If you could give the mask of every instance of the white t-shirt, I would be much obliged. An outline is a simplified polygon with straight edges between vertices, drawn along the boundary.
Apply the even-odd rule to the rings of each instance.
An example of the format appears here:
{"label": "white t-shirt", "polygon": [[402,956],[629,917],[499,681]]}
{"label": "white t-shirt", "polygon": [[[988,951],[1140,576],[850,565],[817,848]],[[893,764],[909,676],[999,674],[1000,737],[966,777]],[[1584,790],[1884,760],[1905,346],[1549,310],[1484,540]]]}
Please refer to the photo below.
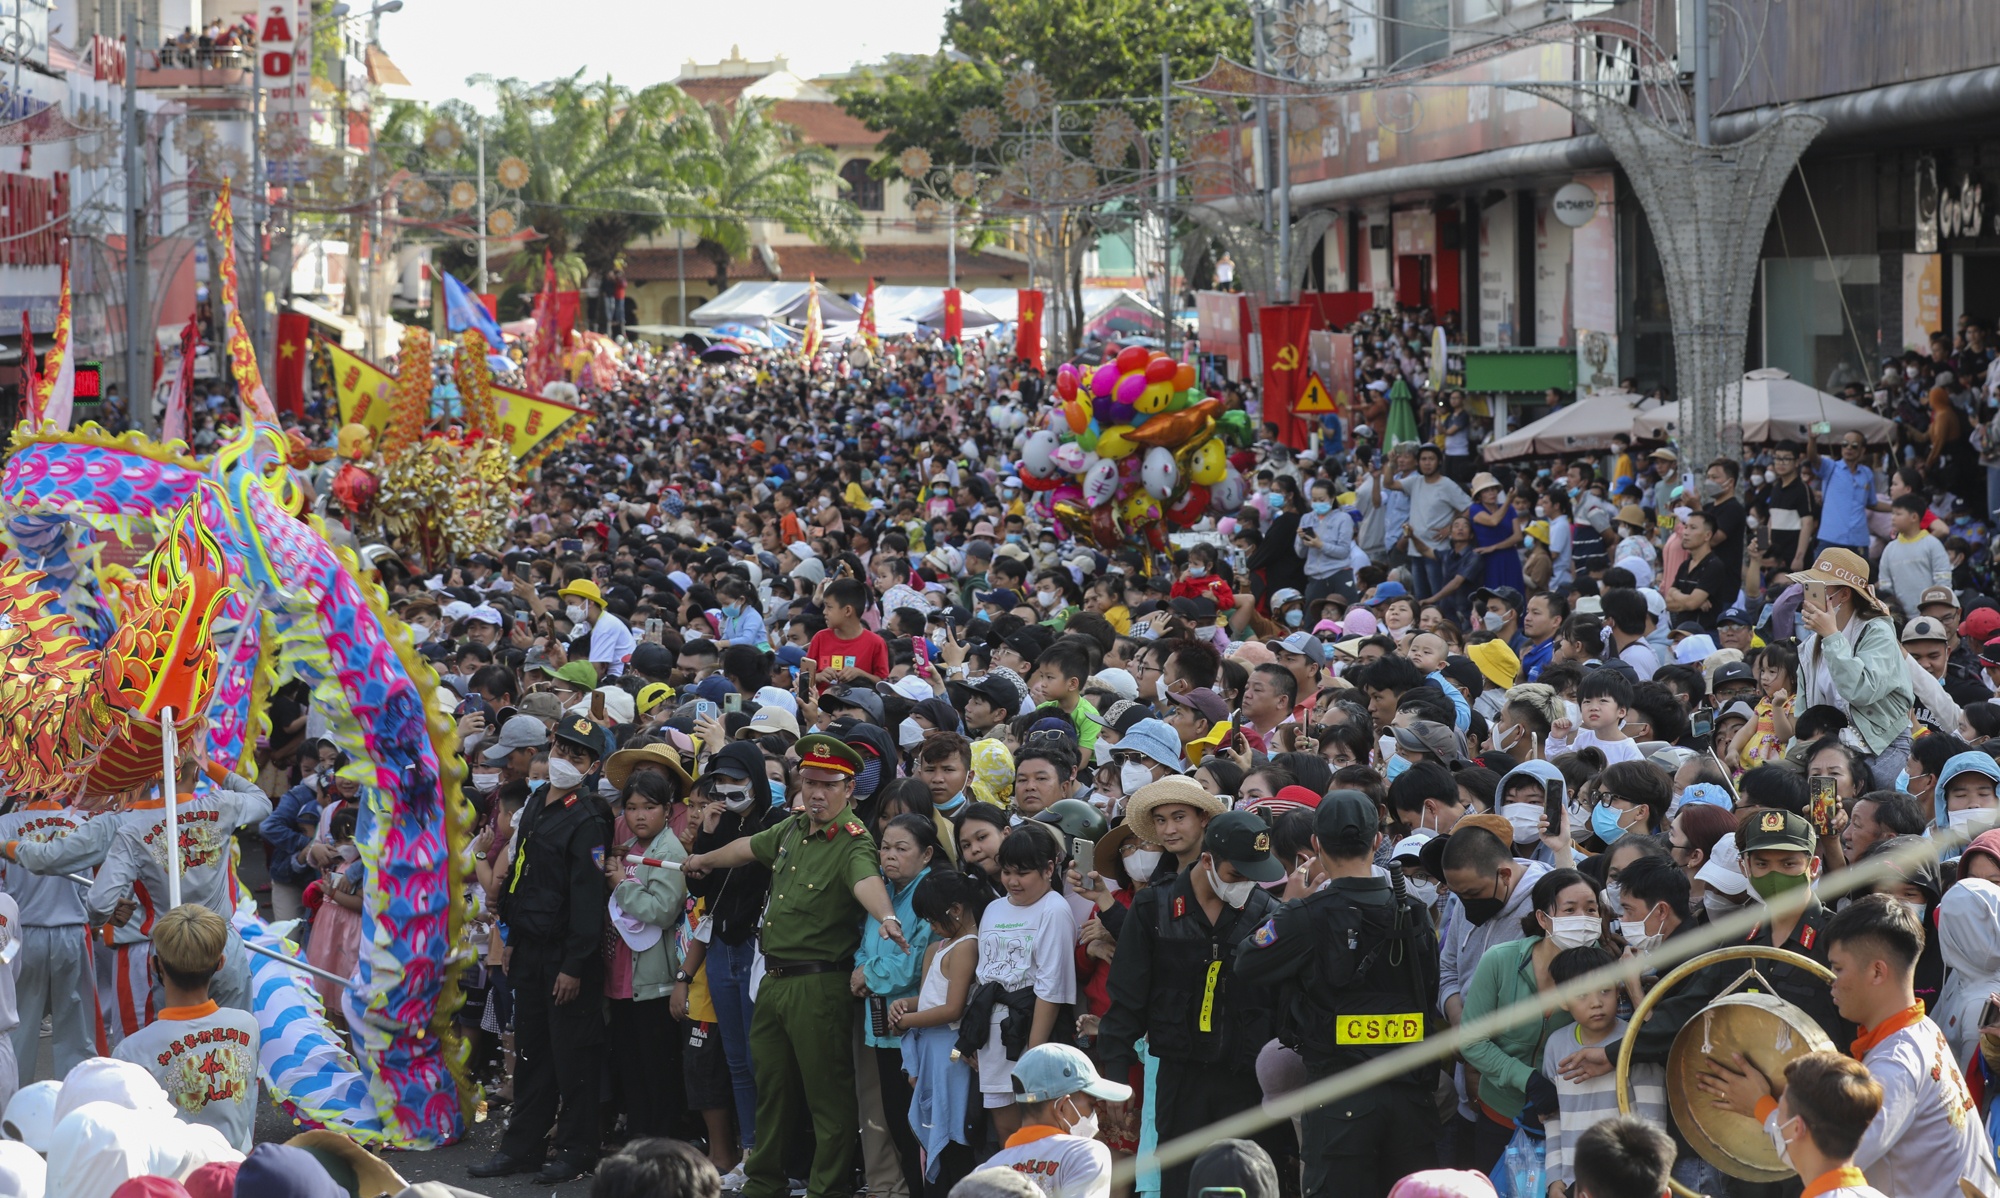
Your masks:
{"label": "white t-shirt", "polygon": [[182,1121],[214,1127],[239,1151],[249,1151],[258,1107],[260,1033],[255,1016],[240,1010],[219,1007],[212,1001],[197,1007],[169,1012],[122,1041],[114,1052],[116,1059],[136,1063],[153,1075],[170,1097]]}
{"label": "white t-shirt", "polygon": [[1635,740],[1629,737],[1611,741],[1600,740],[1594,732],[1588,729],[1579,731],[1569,746],[1569,751],[1576,751],[1588,747],[1594,747],[1604,754],[1607,765],[1623,761],[1640,761],[1644,759]]}
{"label": "white t-shirt", "polygon": [[601,613],[591,629],[589,661],[606,667],[606,677],[615,677],[624,674],[625,664],[636,648],[636,642],[628,627],[614,615],[607,611]]}
{"label": "white t-shirt", "polygon": [[1108,1147],[1099,1141],[1058,1132],[1046,1126],[1024,1128],[1009,1139],[1008,1145],[986,1160],[983,1168],[1005,1167],[1024,1174],[1049,1198],[1107,1198],[1110,1192],[1111,1158]]}
{"label": "white t-shirt", "polygon": [[[1032,986],[1038,999],[1059,1005],[1075,1002],[1075,967],[1076,921],[1065,896],[1052,891],[1025,908],[1004,899],[989,904],[982,916],[979,937],[979,960],[975,976],[976,983],[997,982],[1009,992]],[[988,1107],[1008,1105],[1012,1094],[1011,1061],[1002,1045],[1001,1029],[1009,1008],[995,1003],[991,1017],[988,1040],[978,1054],[980,1088]]]}

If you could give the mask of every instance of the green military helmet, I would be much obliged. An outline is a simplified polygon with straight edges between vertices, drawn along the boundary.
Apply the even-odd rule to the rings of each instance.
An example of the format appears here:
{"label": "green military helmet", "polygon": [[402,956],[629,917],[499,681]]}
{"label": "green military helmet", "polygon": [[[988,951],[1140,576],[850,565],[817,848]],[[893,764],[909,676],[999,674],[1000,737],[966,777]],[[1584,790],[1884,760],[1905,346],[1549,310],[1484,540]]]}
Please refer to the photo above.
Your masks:
{"label": "green military helmet", "polygon": [[1035,821],[1053,826],[1063,834],[1066,843],[1079,838],[1095,842],[1103,839],[1109,829],[1105,817],[1087,802],[1071,797],[1054,802],[1034,817]]}

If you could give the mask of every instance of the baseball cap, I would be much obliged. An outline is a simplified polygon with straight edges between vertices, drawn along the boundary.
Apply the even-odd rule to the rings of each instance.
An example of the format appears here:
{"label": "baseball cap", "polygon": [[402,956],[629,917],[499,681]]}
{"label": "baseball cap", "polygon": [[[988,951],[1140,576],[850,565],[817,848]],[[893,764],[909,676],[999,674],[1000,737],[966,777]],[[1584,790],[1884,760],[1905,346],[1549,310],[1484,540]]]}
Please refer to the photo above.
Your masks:
{"label": "baseball cap", "polygon": [[1496,598],[1517,612],[1524,610],[1525,600],[1520,590],[1507,586],[1494,588],[1482,588],[1473,592],[1472,599],[1476,602],[1483,602],[1488,599]]}
{"label": "baseball cap", "polygon": [[1129,671],[1116,667],[1108,667],[1091,676],[1085,685],[1100,687],[1123,699],[1136,699],[1138,694],[1137,681]]}
{"label": "baseball cap", "polygon": [[719,705],[730,695],[737,693],[735,687],[723,675],[717,674],[704,679],[693,688],[693,697],[715,703]]}
{"label": "baseball cap", "polygon": [[535,692],[523,697],[517,708],[518,713],[535,717],[541,720],[550,722],[560,719],[563,713],[561,705],[554,695],[544,692]]}
{"label": "baseball cap", "polygon": [[671,701],[675,693],[674,688],[666,683],[651,683],[641,689],[636,696],[636,706],[638,714],[649,714],[663,703]]}
{"label": "baseball cap", "polygon": [[845,706],[862,710],[871,722],[879,726],[884,722],[885,714],[881,697],[872,690],[865,687],[852,687],[830,692],[822,702],[821,707]]}
{"label": "baseball cap", "polygon": [[1372,606],[1393,599],[1410,597],[1408,591],[1400,582],[1389,580],[1381,583],[1376,587],[1373,598],[1368,603]]}
{"label": "baseball cap", "polygon": [[1738,607],[1731,607],[1716,618],[1718,627],[1725,625],[1751,626],[1751,621],[1745,611]]}
{"label": "baseball cap", "polygon": [[1229,863],[1244,877],[1259,882],[1275,882],[1285,877],[1285,867],[1272,857],[1270,828],[1256,814],[1246,811],[1227,811],[1210,819],[1204,831],[1203,850],[1217,860]]}
{"label": "baseball cap", "polygon": [[1949,639],[1949,634],[1943,622],[1933,617],[1919,617],[1908,621],[1901,635],[1901,642],[1906,643],[1922,641],[1945,641]]}
{"label": "baseball cap", "polygon": [[603,746],[603,736],[596,723],[585,715],[573,715],[566,717],[557,723],[553,731],[554,737],[585,749],[601,760],[606,756]]}
{"label": "baseball cap", "polygon": [[1740,856],[1735,837],[1725,835],[1717,840],[1711,850],[1710,859],[1696,872],[1696,879],[1707,885],[1733,895],[1744,895],[1749,889],[1747,878],[1741,871]]}
{"label": "baseball cap", "polygon": [[1725,685],[1743,683],[1755,685],[1755,672],[1746,662],[1734,661],[1725,664],[1717,669],[1711,679],[1710,688],[1712,692]]}
{"label": "baseball cap", "polygon": [[800,734],[800,728],[795,714],[778,707],[770,706],[757,709],[743,731],[758,735],[785,733],[797,738]]}
{"label": "baseball cap", "polygon": [[1811,823],[1798,814],[1781,810],[1763,810],[1746,820],[1741,835],[1741,850],[1744,854],[1762,850],[1812,852],[1816,849],[1817,835]]}
{"label": "baseball cap", "polygon": [[1918,610],[1934,604],[1947,604],[1955,611],[1961,608],[1957,593],[1947,586],[1934,586],[1924,590],[1920,596],[1917,604]]}
{"label": "baseball cap", "polygon": [[633,651],[628,664],[633,672],[644,678],[653,679],[663,679],[672,671],[675,659],[673,652],[663,645],[652,642],[640,642]]}
{"label": "baseball cap", "polygon": [[543,721],[530,714],[516,714],[505,722],[495,743],[481,753],[481,759],[490,764],[501,762],[511,753],[522,748],[542,748],[548,744],[549,736]]}
{"label": "baseball cap", "polygon": [[1427,755],[1451,769],[1465,757],[1465,739],[1453,729],[1435,721],[1418,720],[1408,727],[1398,727],[1393,730],[1398,746],[1411,752]]}
{"label": "baseball cap", "polygon": [[1080,1092],[1099,1099],[1122,1102],[1131,1099],[1132,1087],[1102,1078],[1087,1055],[1077,1048],[1065,1044],[1045,1043],[1025,1050],[1011,1071],[1015,1098],[1022,1103],[1042,1103]]}
{"label": "baseball cap", "polygon": [[1229,710],[1226,701],[1211,688],[1197,688],[1186,692],[1168,692],[1169,702],[1194,709],[1212,723],[1228,719]]}
{"label": "baseball cap", "polygon": [[1323,845],[1364,846],[1372,841],[1379,828],[1378,812],[1375,803],[1360,791],[1341,789],[1328,793],[1316,808],[1313,832]]}
{"label": "baseball cap", "polygon": [[1741,700],[1737,700],[1726,705],[1715,717],[1717,721],[1728,718],[1739,718],[1748,721],[1754,721],[1756,717],[1755,709],[1748,703]]}
{"label": "baseball cap", "polygon": [[1011,589],[997,589],[997,590],[975,593],[974,599],[981,604],[992,605],[1010,609],[1020,604],[1020,598],[1017,592]]}
{"label": "baseball cap", "polygon": [[986,675],[973,681],[947,680],[947,688],[956,706],[962,710],[967,700],[974,695],[978,695],[1011,715],[1018,711],[1022,698],[1022,690],[1015,682],[992,671]]}
{"label": "baseball cap", "polygon": [[[1325,664],[1325,645],[1313,634],[1301,631],[1292,633],[1283,638],[1266,641],[1264,645],[1274,653],[1285,652],[1304,656],[1315,664]],[[1385,582],[1384,586],[1393,585]]]}

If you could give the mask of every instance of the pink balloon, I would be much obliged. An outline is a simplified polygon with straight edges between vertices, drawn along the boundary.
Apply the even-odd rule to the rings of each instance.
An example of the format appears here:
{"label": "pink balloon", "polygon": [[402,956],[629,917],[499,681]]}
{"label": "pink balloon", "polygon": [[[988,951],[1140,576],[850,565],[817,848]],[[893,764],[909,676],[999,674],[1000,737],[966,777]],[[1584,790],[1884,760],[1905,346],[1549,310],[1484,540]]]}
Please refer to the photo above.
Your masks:
{"label": "pink balloon", "polygon": [[1105,398],[1111,396],[1119,380],[1119,371],[1114,363],[1107,362],[1098,366],[1091,376],[1091,387],[1094,397]]}
{"label": "pink balloon", "polygon": [[1123,375],[1117,381],[1115,397],[1118,402],[1135,405],[1146,389],[1147,381],[1143,371],[1137,371]]}

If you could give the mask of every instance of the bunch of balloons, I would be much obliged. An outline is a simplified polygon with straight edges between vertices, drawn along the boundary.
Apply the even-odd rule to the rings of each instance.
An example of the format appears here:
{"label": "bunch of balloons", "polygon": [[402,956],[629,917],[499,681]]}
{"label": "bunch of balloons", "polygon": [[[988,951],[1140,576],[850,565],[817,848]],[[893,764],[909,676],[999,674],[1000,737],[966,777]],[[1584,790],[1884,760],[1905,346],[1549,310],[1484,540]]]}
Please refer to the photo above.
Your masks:
{"label": "bunch of balloons", "polygon": [[1167,526],[1188,529],[1211,511],[1224,515],[1239,510],[1247,494],[1242,474],[1229,463],[1227,444],[1248,448],[1254,434],[1246,414],[1200,392],[1194,366],[1135,345],[1121,350],[1092,370],[1065,363],[1054,376],[1058,404],[1026,438],[1018,470],[1025,488],[1041,493],[1047,510],[1078,540],[1109,549],[1141,533],[1155,549],[1164,549]]}

